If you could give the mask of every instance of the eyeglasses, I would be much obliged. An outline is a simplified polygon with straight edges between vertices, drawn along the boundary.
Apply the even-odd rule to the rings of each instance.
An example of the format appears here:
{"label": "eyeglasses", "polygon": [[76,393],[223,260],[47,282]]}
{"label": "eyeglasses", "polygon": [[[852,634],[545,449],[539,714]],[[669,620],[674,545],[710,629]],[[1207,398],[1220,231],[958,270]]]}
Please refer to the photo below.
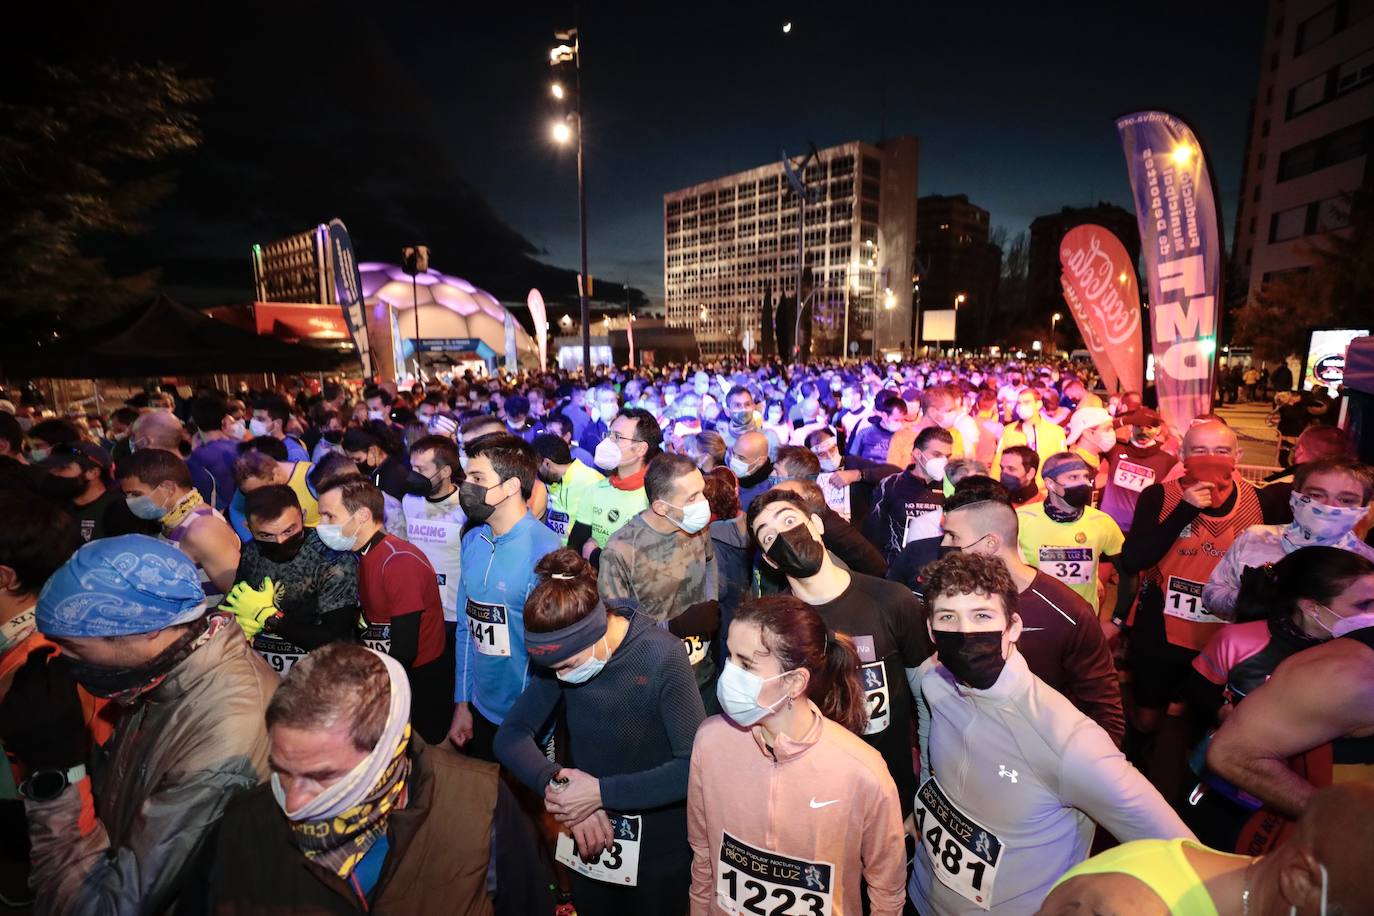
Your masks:
{"label": "eyeglasses", "polygon": [[611,432],[610,435],[616,439],[621,441],[634,442],[643,442],[644,440],[632,437],[624,436],[615,432]]}

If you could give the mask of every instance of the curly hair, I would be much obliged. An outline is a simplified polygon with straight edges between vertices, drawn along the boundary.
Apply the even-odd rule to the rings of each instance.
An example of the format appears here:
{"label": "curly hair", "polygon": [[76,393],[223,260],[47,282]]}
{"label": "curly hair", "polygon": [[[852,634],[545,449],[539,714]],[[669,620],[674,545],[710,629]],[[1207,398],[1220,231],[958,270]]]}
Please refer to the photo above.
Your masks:
{"label": "curly hair", "polygon": [[1018,592],[1002,559],[988,555],[962,552],[950,554],[926,566],[923,571],[924,591],[927,605],[931,610],[939,597],[972,594],[1001,597],[1007,620],[1017,607]]}

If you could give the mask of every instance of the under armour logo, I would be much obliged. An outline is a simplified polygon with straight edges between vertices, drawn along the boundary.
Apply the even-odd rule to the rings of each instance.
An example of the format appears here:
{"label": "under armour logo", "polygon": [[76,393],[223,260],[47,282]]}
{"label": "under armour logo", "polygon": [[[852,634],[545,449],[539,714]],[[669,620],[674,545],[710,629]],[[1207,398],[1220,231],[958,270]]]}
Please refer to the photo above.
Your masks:
{"label": "under armour logo", "polygon": [[1011,769],[1010,770],[1004,765],[999,765],[999,778],[1009,778],[1014,785],[1018,780],[1018,771]]}

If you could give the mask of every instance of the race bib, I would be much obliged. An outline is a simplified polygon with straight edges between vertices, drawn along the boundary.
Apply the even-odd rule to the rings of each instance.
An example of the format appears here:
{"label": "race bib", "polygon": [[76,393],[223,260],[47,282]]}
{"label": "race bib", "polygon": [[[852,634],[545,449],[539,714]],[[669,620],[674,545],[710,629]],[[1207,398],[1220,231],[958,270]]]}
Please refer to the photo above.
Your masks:
{"label": "race bib", "polygon": [[941,509],[935,509],[919,515],[909,515],[905,524],[902,546],[904,547],[915,541],[941,537],[943,513]]}
{"label": "race bib", "polygon": [[274,671],[285,676],[294,664],[305,656],[306,651],[272,634],[260,633],[252,640],[252,646],[263,658]]}
{"label": "race bib", "polygon": [[637,886],[637,881],[641,839],[641,818],[637,815],[623,815],[607,812],[615,837],[612,846],[585,862],[578,853],[575,841],[569,833],[560,833],[557,840],[555,855],[556,860],[587,878],[621,886]]}
{"label": "race bib", "polygon": [[1118,464],[1112,479],[1114,484],[1125,489],[1137,492],[1141,491],[1155,482],[1155,471],[1150,467],[1122,459]]}
{"label": "race bib", "polygon": [[993,833],[965,816],[941,790],[936,779],[932,776],[918,789],[913,812],[922,848],[936,878],[942,883],[982,909],[989,909],[1003,843]]}
{"label": "race bib", "polygon": [[1169,576],[1165,593],[1164,610],[1165,614],[1181,619],[1197,623],[1224,623],[1225,621],[1207,611],[1204,606],[1202,596],[1204,583],[1197,582],[1174,576]]}
{"label": "race bib", "polygon": [[847,521],[851,519],[852,508],[849,487],[843,483],[831,480],[836,472],[822,474],[817,478],[817,482],[821,487],[828,507],[840,515]]}
{"label": "race bib", "polygon": [[688,656],[689,664],[695,666],[705,659],[711,645],[711,640],[700,636],[689,636],[681,638]]}
{"label": "race bib", "polygon": [[390,655],[391,636],[389,624],[372,624],[368,623],[362,634],[362,641],[364,645],[380,653]]}
{"label": "race bib", "polygon": [[1061,547],[1040,547],[1039,552],[1039,569],[1062,582],[1071,585],[1089,584],[1093,581],[1094,569],[1093,549],[1088,547],[1075,548]]}
{"label": "race bib", "polygon": [[865,702],[868,714],[868,722],[864,730],[865,735],[877,734],[885,730],[890,725],[890,695],[885,666],[881,660],[873,663],[862,665],[859,672],[865,695]]}
{"label": "race bib", "polygon": [[833,912],[833,864],[825,862],[812,862],[796,859],[767,850],[755,848],[723,832],[720,849],[716,887],[716,905],[732,916],[830,916]]}
{"label": "race bib", "polygon": [[469,631],[476,650],[480,655],[510,657],[511,649],[507,609],[502,605],[479,602],[469,598],[466,607]]}
{"label": "race bib", "polygon": [[569,532],[569,517],[567,513],[550,509],[546,513],[545,523],[549,528],[561,537],[566,538]]}

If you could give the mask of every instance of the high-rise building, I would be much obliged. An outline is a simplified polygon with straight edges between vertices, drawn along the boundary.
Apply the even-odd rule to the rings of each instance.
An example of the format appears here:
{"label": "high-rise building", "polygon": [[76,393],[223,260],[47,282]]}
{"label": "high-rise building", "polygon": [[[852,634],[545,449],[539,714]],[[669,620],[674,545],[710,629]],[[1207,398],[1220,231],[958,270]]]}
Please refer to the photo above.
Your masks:
{"label": "high-rise building", "polygon": [[[805,208],[803,299],[811,303],[810,342],[813,355],[837,354],[849,343],[851,352],[868,353],[876,347],[897,349],[912,343],[912,256],[916,241],[918,139],[898,136],[875,145],[854,141],[820,151],[802,176],[812,200]],[[780,316],[782,326],[794,319],[802,209],[780,161],[666,194],[664,198],[664,265],[666,310],[669,327],[693,327],[704,357],[741,355],[745,333],[749,331],[757,349],[764,341],[763,316]],[[780,328],[781,340],[791,340],[791,328]]]}
{"label": "high-rise building", "polygon": [[999,282],[1002,253],[1000,247],[989,240],[989,212],[968,201],[967,194],[951,195],[932,195],[921,197],[918,202],[920,218],[916,251],[917,297],[920,310],[957,308],[957,343],[966,346],[990,343]]}
{"label": "high-rise building", "polygon": [[1269,0],[1258,90],[1252,108],[1231,259],[1234,275],[1248,280],[1248,295],[1254,296],[1264,283],[1291,271],[1307,271],[1313,262],[1309,245],[1325,233],[1338,232],[1347,225],[1349,194],[1374,185],[1374,166],[1369,155],[1374,146],[1374,2],[1367,0]]}
{"label": "high-rise building", "polygon": [[1074,227],[1085,224],[1099,225],[1109,230],[1119,238],[1134,264],[1139,264],[1140,242],[1138,223],[1134,213],[1114,204],[1099,202],[1096,206],[1084,208],[1063,207],[1058,213],[1039,216],[1031,222],[1028,250],[1026,315],[1021,318],[1036,325],[1049,324],[1053,313],[1058,312],[1065,316],[1058,333],[1074,334],[1074,325],[1063,297],[1061,281],[1060,245],[1065,235]]}

